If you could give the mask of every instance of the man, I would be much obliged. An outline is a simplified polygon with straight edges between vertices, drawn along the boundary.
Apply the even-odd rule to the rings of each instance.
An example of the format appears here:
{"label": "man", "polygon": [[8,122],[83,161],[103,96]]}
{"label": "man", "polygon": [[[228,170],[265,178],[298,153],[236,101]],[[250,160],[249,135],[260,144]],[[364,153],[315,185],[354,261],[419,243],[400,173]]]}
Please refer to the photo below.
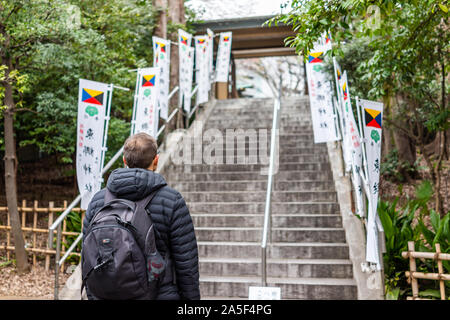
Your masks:
{"label": "man", "polygon": [[[189,211],[181,194],[168,186],[164,178],[159,174],[155,172],[158,164],[157,144],[155,139],[146,133],[139,133],[129,137],[125,142],[124,147],[123,163],[128,167],[114,170],[108,179],[106,188],[117,198],[135,201],[141,200],[155,190],[157,190],[153,198],[146,208],[147,214],[149,213],[157,231],[156,246],[161,255],[165,256],[167,247],[170,253],[168,265],[157,295],[157,300],[200,299],[197,243],[192,220]],[[106,190],[102,189],[94,196],[89,205],[83,223],[83,230],[87,230],[90,222],[97,211],[103,206]],[[89,299],[96,299],[90,293],[87,287],[87,294]]]}

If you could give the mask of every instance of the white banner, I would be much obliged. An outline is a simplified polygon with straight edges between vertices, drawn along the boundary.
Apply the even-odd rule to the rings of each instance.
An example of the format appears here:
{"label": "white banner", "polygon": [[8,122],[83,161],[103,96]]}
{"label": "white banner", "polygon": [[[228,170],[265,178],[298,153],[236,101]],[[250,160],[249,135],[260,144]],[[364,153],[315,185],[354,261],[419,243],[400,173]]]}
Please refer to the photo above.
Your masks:
{"label": "white banner", "polygon": [[359,99],[361,110],[363,124],[364,140],[367,162],[367,175],[369,186],[370,197],[369,202],[369,211],[367,231],[367,245],[366,260],[380,265],[381,261],[379,253],[378,230],[382,230],[382,225],[377,226],[379,219],[377,219],[377,209],[379,190],[380,164],[381,158],[382,114],[383,116],[383,104],[381,103],[368,100]]}
{"label": "white banner", "polygon": [[210,85],[209,76],[209,65],[207,45],[207,35],[203,35],[199,36],[195,36],[195,55],[196,77],[196,82],[198,86],[196,97],[196,103],[200,104],[208,101],[209,83]]}
{"label": "white banner", "polygon": [[82,196],[81,201],[81,208],[86,210],[94,194],[100,190],[102,181],[101,172],[103,168],[104,158],[104,154],[106,150],[106,139],[105,132],[108,126],[110,102],[112,93],[112,86],[103,83],[81,79],[79,81],[79,95],[77,125],[77,139],[76,160],[77,180],[79,191]]}
{"label": "white banner", "polygon": [[216,62],[216,71],[215,82],[228,82],[228,78],[230,61],[232,41],[232,32],[224,32],[220,34],[220,38],[217,55]]}
{"label": "white banner", "polygon": [[214,70],[214,32],[208,28],[207,31],[207,48],[208,54],[209,74],[209,89],[207,90],[211,90],[211,85],[213,80]]}
{"label": "white banner", "polygon": [[351,102],[350,93],[346,70],[341,77],[340,84],[344,118],[347,125],[347,130],[344,137],[344,141],[347,141],[348,150],[350,154],[350,159],[352,174],[352,180],[356,195],[356,204],[357,214],[365,218],[365,212],[364,208],[362,183],[360,175],[360,171],[362,170],[362,152],[360,135],[357,123],[355,120]]}
{"label": "white banner", "polygon": [[159,88],[159,92],[157,104],[160,111],[160,117],[167,120],[168,116],[169,108],[169,98],[170,72],[170,56],[171,44],[170,40],[163,39],[155,36],[152,36],[154,57],[153,62],[153,67],[160,67]]}
{"label": "white banner", "polygon": [[350,147],[347,131],[347,124],[345,112],[344,110],[343,93],[341,85],[342,74],[342,70],[334,57],[333,60],[335,75],[335,81],[336,85],[338,102],[338,106],[340,118],[340,122],[342,138],[342,143],[343,155],[345,166],[345,170],[350,173],[351,169],[351,145]]}
{"label": "white banner", "polygon": [[314,143],[319,143],[339,140],[339,136],[337,135],[337,131],[334,112],[333,113],[332,90],[331,84],[327,79],[324,69],[324,65],[323,61],[326,50],[326,47],[321,46],[319,47],[315,47],[313,51],[309,53],[306,65],[310,103],[312,121],[313,125],[314,139]]}
{"label": "white banner", "polygon": [[156,138],[158,127],[159,115],[157,105],[159,90],[159,84],[160,68],[156,67],[144,68],[138,69],[135,96],[135,104],[133,110],[132,129],[131,134],[142,132],[144,132]]}
{"label": "white banner", "polygon": [[[189,76],[193,77],[188,67],[189,60],[188,53],[191,46],[192,36],[191,34],[181,29],[178,29],[178,33],[179,61],[179,98],[180,104],[184,104],[184,110],[189,112],[190,108],[190,100],[189,102],[189,106],[186,106],[186,100],[191,98],[192,84],[192,79],[189,79]],[[191,84],[189,87],[189,82]]]}
{"label": "white banner", "polygon": [[[187,49],[187,54],[185,58],[185,65],[183,69],[184,69],[186,73],[185,78],[186,78],[186,82],[185,84],[186,88],[192,88],[193,79],[194,65],[194,56],[195,50],[192,46]],[[184,109],[186,112],[190,112],[191,106],[192,91],[190,90],[185,93],[183,98],[184,100]]]}

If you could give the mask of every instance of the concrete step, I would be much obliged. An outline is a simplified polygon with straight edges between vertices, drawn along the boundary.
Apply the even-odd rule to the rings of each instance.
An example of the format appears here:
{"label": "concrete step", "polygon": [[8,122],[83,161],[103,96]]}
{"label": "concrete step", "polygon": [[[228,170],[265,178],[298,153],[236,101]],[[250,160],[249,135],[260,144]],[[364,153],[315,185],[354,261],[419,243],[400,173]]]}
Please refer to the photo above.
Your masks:
{"label": "concrete step", "polygon": [[[250,180],[255,181],[267,181],[268,176],[259,172],[216,172],[210,173],[204,172],[190,173],[170,171],[165,176],[167,180],[171,182],[178,181],[202,182],[209,181],[221,182],[226,181],[246,181]],[[274,175],[275,181],[328,181],[333,178],[331,171],[325,170],[319,172],[315,171],[296,171],[282,172],[280,171]]]}
{"label": "concrete step", "polygon": [[[273,125],[272,124],[272,114],[268,115],[264,114],[250,114],[252,113],[239,115],[237,114],[223,113],[225,114],[214,114],[210,116],[206,124],[208,128],[211,128],[211,124],[217,125],[217,123],[224,124],[230,124],[232,125],[218,126],[216,127],[220,128],[251,128],[255,125],[262,124],[269,126]],[[281,124],[307,124],[311,123],[311,117],[310,112],[303,114],[301,111],[296,115],[285,113],[279,115]]]}
{"label": "concrete step", "polygon": [[[283,278],[329,278],[350,279],[353,277],[352,266],[350,260],[338,259],[267,259],[267,274],[272,277]],[[262,270],[261,259],[255,258],[200,258],[199,265],[200,274],[204,276],[212,276],[216,275],[229,276],[262,276]]]}
{"label": "concrete step", "polygon": [[[191,213],[207,213],[236,214],[244,212],[248,214],[263,214],[265,210],[265,202],[234,202],[230,203],[216,202],[188,202],[187,204]],[[293,202],[272,202],[272,214],[279,214],[336,214],[339,209],[339,205],[335,202],[307,202],[303,203]]]}
{"label": "concrete step", "polygon": [[[280,214],[273,214],[271,217],[271,226],[276,228],[288,226],[306,228],[308,227],[313,228],[342,228],[342,219],[340,215],[333,214],[329,215],[305,214],[290,214],[286,215]],[[195,227],[236,227],[241,226],[262,228],[264,219],[264,214],[223,214],[215,213],[213,214],[191,214],[193,221]]]}
{"label": "concrete step", "polygon": [[[267,187],[267,178],[266,180],[256,181],[252,180],[236,181],[225,181],[220,183],[206,181],[206,182],[175,181],[169,185],[173,188],[182,193],[186,192],[205,191],[264,191]],[[330,191],[334,192],[334,183],[331,179],[327,181],[275,181],[273,187],[273,191],[300,191],[304,190],[315,191]]]}
{"label": "concrete step", "polygon": [[[224,203],[237,202],[265,201],[266,195],[266,191],[224,191],[220,192],[202,191],[196,191],[194,192],[184,192],[183,196],[186,202],[226,202]],[[323,191],[300,191],[291,192],[289,191],[276,191],[272,193],[272,201],[287,202],[292,202],[296,201],[305,202],[328,202],[337,201],[337,197],[335,192]]]}
{"label": "concrete step", "polygon": [[[267,282],[268,286],[281,288],[281,299],[294,299],[299,300],[303,299],[314,300],[352,300],[357,299],[357,291],[355,281],[352,279],[316,278],[306,278],[288,279],[284,278],[268,277]],[[261,277],[249,277],[200,276],[200,285],[201,295],[210,296],[227,296],[248,297],[248,286],[261,286]]]}
{"label": "concrete step", "polygon": [[[294,242],[299,243],[319,242],[330,243],[345,243],[345,234],[343,229],[339,228],[274,228],[273,226],[270,236],[272,241],[277,242],[286,242],[290,243]],[[246,241],[257,242],[262,240],[262,228],[258,227],[244,227],[196,227],[196,235],[198,241],[235,241],[239,242]]]}
{"label": "concrete step", "polygon": [[[344,243],[312,243],[268,243],[267,248],[267,257],[278,259],[349,259],[348,245]],[[220,258],[228,257],[233,258],[261,258],[261,243],[257,242],[213,241],[198,241],[199,257]]]}
{"label": "concrete step", "polygon": [[[268,164],[193,164],[191,165],[183,165],[179,168],[173,167],[173,170],[180,171],[187,173],[192,172],[192,173],[203,172],[250,172],[259,171],[263,168],[267,167]],[[326,170],[331,171],[330,163],[281,163],[277,166],[279,171],[321,171]]]}
{"label": "concrete step", "polygon": [[[206,122],[203,129],[222,129],[227,128],[232,129],[243,128],[247,129],[272,128],[272,119],[250,119],[246,120],[240,119],[238,120],[234,119],[227,119],[213,120],[209,119],[207,123]],[[312,126],[312,121],[308,118],[295,118],[290,117],[286,118],[280,118],[280,127],[289,126]]]}
{"label": "concrete step", "polygon": [[[239,140],[235,139],[226,141],[223,135],[223,142],[212,141],[208,138],[204,136],[202,146],[202,150],[211,150],[211,152],[216,150],[239,149],[253,149],[270,150],[271,137],[270,134],[263,134],[259,135],[251,136],[251,143],[248,136],[240,137]],[[287,148],[313,148],[318,144],[315,144],[313,138],[307,139],[283,139],[280,137],[278,141],[280,149]],[[194,144],[194,141],[191,142]],[[267,138],[264,140],[262,139]]]}
{"label": "concrete step", "polygon": [[317,154],[307,155],[292,155],[281,152],[279,156],[279,162],[282,163],[308,163],[312,162],[321,163],[329,163],[329,158],[328,154],[321,154],[315,155]]}

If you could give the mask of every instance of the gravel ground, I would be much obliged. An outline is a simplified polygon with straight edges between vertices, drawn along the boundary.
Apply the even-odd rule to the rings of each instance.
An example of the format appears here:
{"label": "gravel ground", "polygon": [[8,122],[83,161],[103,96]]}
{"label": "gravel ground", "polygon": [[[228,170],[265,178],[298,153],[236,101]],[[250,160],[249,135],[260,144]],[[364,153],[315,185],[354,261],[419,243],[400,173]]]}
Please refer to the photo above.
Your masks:
{"label": "gravel ground", "polygon": [[[54,271],[47,271],[42,267],[39,266],[33,267],[29,273],[23,275],[19,275],[15,267],[10,265],[8,266],[0,267],[0,300],[53,300],[54,296]],[[70,275],[65,273],[60,274],[60,286],[61,288]]]}

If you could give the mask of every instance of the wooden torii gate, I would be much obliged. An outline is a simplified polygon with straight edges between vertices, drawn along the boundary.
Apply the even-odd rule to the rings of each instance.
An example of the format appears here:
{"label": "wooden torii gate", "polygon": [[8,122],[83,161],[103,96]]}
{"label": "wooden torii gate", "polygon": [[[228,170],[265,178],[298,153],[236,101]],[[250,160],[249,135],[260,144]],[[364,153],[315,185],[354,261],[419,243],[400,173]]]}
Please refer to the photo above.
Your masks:
{"label": "wooden torii gate", "polygon": [[[256,17],[249,17],[232,19],[210,20],[200,23],[194,24],[196,31],[196,35],[205,34],[208,27],[216,34],[221,32],[232,31],[233,35],[231,57],[231,90],[229,90],[229,83],[216,83],[216,99],[237,98],[235,58],[236,59],[278,56],[292,56],[296,55],[295,50],[285,46],[284,41],[287,37],[295,35],[295,33],[290,26],[283,25],[273,26],[263,24],[274,16],[258,16]],[[218,45],[218,37],[215,40],[215,49]]]}

